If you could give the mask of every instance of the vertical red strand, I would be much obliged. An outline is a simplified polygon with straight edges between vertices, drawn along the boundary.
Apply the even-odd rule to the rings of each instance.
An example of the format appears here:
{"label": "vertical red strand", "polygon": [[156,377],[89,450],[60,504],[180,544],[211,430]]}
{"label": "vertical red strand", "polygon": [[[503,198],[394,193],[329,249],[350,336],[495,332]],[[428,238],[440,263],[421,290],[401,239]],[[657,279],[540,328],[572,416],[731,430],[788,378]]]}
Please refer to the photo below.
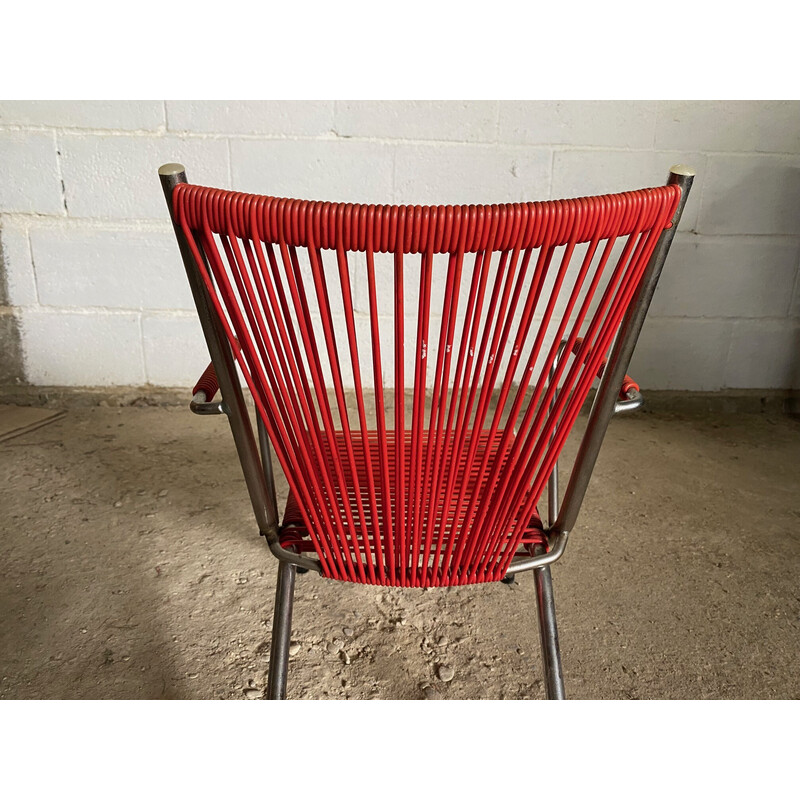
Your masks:
{"label": "vertical red strand", "polygon": [[427,565],[423,562],[420,566],[421,537],[423,524],[422,513],[427,492],[422,482],[423,448],[426,439],[425,420],[425,412],[430,305],[433,255],[429,248],[421,257],[419,300],[415,354],[415,369],[411,442],[412,446],[409,476],[409,491],[411,506],[409,537],[410,542],[411,586],[420,586],[421,572],[427,571]]}
{"label": "vertical red strand", "polygon": [[393,508],[395,517],[396,553],[396,562],[399,570],[398,581],[400,585],[406,585],[409,577],[408,564],[406,518],[405,431],[405,387],[404,364],[405,355],[404,282],[403,260],[404,216],[398,218],[399,214],[393,209],[393,222],[397,227],[397,238],[394,255],[395,365],[395,422],[394,437],[395,455],[394,476],[395,486]]}
{"label": "vertical red strand", "polygon": [[397,581],[395,569],[396,546],[394,539],[394,516],[391,502],[392,490],[392,475],[389,461],[386,424],[384,408],[383,376],[380,343],[380,328],[378,319],[377,290],[375,276],[374,254],[371,229],[367,227],[366,264],[368,286],[371,344],[373,367],[375,402],[375,410],[377,430],[381,495],[381,521],[386,561],[386,574],[389,585],[395,585]]}
{"label": "vertical red strand", "polygon": [[[354,384],[363,451],[366,465],[372,464],[372,457],[369,439],[360,368],[357,337],[355,327],[352,298],[347,258],[343,247],[339,247],[336,252],[349,346],[354,379]],[[370,513],[369,519],[365,515],[360,495],[356,469],[353,481],[361,520],[362,534],[366,542],[371,542],[365,551],[368,572],[372,581],[376,580],[374,563],[377,559],[378,571],[381,582],[385,579],[384,562],[379,532],[379,523],[374,476],[371,468],[367,468],[365,472]]]}

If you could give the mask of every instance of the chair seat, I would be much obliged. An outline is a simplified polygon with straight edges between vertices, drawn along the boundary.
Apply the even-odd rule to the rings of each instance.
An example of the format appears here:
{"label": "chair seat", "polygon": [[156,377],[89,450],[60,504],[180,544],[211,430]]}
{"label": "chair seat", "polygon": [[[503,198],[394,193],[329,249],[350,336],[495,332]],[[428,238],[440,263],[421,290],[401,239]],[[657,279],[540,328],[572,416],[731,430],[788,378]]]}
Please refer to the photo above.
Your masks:
{"label": "chair seat", "polygon": [[[407,546],[413,535],[413,527],[419,528],[419,543],[428,535],[429,566],[435,572],[434,554],[446,552],[451,539],[455,537],[451,549],[465,530],[469,536],[469,525],[465,515],[476,493],[485,492],[486,476],[479,480],[480,467],[488,449],[487,468],[484,473],[489,473],[497,460],[506,461],[513,441],[513,435],[500,451],[504,430],[498,430],[491,436],[489,431],[479,431],[474,456],[467,467],[466,461],[473,432],[465,433],[460,459],[455,459],[455,434],[435,436],[424,431],[419,454],[412,453],[410,430],[406,432],[402,460],[404,484],[404,510]],[[344,526],[345,539],[369,543],[358,548],[360,557],[381,560],[381,548],[396,546],[397,534],[390,540],[390,527],[397,527],[397,451],[394,431],[386,431],[386,461],[388,469],[384,477],[381,466],[382,458],[379,436],[377,430],[368,430],[365,437],[359,430],[351,435],[355,470],[351,468],[344,433],[337,431],[333,441],[336,457],[345,473],[346,501],[358,532]],[[324,562],[324,557],[304,519],[300,499],[290,490],[287,501],[280,536],[282,546],[291,547],[300,552],[316,551]],[[530,550],[537,545],[548,546],[540,516],[537,510],[526,522],[520,543]],[[334,456],[330,441],[325,437],[321,448],[325,453],[329,475],[335,475]],[[334,482],[340,519],[346,518],[343,494]],[[362,501],[366,531],[360,530],[357,497]],[[518,531],[519,520],[514,520],[505,535],[509,538]],[[411,521],[413,497],[418,497],[415,526]],[[435,471],[429,465],[429,458],[434,459],[437,450],[439,454]],[[375,504],[370,503],[370,476],[374,487]],[[492,498],[478,497],[476,509]],[[412,485],[412,467],[421,477]],[[350,544],[348,556],[355,553]]]}

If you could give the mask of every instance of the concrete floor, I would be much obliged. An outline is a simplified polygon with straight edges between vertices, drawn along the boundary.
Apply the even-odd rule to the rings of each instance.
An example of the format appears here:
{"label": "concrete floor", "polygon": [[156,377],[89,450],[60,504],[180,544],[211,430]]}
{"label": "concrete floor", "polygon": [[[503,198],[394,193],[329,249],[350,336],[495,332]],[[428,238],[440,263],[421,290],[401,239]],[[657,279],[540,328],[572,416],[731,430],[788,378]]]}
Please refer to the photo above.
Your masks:
{"label": "concrete floor", "polygon": [[[256,532],[226,421],[195,417],[181,407],[73,408],[57,422],[0,444],[0,562],[4,576],[0,588],[0,696],[6,698],[259,698],[265,686],[276,564]],[[564,558],[553,569],[567,696],[574,698],[797,698],[800,693],[800,423],[786,416],[757,414],[689,416],[642,413],[613,421],[578,524]],[[289,685],[289,698],[539,698],[543,696],[532,578],[526,573],[512,586],[496,584],[450,590],[390,590],[340,584],[309,574],[298,579]],[[439,679],[442,665],[454,669],[449,683]]]}

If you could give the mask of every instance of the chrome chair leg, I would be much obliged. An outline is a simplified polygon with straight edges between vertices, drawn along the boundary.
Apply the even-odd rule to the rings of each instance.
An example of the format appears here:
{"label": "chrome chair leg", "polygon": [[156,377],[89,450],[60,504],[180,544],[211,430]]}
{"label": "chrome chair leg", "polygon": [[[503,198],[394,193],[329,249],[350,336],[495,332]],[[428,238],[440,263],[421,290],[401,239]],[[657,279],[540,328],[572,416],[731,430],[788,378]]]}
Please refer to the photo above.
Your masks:
{"label": "chrome chair leg", "polygon": [[267,698],[273,700],[283,700],[286,696],[286,689],[292,614],[296,571],[295,565],[281,561],[278,568],[278,573],[270,655],[267,691]]}
{"label": "chrome chair leg", "polygon": [[551,572],[549,564],[533,570],[535,583],[538,611],[538,620],[544,669],[547,699],[560,700],[565,699],[565,695],[556,621]]}

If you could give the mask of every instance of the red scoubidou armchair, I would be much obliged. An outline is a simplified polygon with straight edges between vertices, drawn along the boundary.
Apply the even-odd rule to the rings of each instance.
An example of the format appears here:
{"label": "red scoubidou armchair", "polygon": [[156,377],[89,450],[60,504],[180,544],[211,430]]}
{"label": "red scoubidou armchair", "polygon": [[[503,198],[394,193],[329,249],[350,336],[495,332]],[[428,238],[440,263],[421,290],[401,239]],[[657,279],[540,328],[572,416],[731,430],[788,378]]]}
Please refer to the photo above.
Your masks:
{"label": "red scoubidou armchair", "polygon": [[[666,186],[578,199],[500,205],[426,206],[360,205],[258,196],[188,184],[182,165],[168,164],[158,170],[212,362],[195,388],[192,411],[227,414],[259,528],[279,562],[268,684],[269,698],[285,698],[295,573],[316,570],[329,579],[398,587],[444,587],[513,579],[516,572],[534,571],[547,697],[564,698],[564,692],[549,565],[563,555],[611,416],[642,404],[638,387],[625,373],[694,177],[691,168],[673,166]],[[600,381],[561,506],[558,501],[558,457],[596,378]],[[272,449],[291,487],[282,520],[278,513],[272,471]],[[239,366],[256,406],[257,436],[253,433],[237,371]],[[546,522],[537,510],[546,490]]]}

